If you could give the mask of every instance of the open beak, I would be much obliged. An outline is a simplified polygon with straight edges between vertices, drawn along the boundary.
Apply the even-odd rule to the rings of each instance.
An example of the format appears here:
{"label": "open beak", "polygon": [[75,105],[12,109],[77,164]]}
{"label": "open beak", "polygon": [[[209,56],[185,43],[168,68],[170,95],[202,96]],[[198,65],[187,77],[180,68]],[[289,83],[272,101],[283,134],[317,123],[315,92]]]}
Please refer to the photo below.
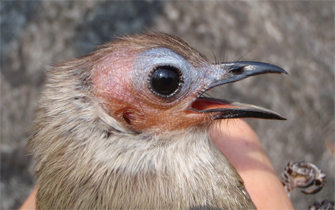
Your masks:
{"label": "open beak", "polygon": [[285,118],[274,112],[270,110],[253,105],[235,102],[231,102],[226,100],[203,97],[201,97],[202,93],[210,89],[221,85],[238,81],[246,78],[250,76],[258,75],[263,74],[270,73],[289,74],[280,67],[265,63],[258,62],[242,61],[237,62],[229,62],[217,64],[213,64],[212,67],[215,72],[212,76],[209,84],[201,93],[197,98],[188,108],[200,113],[214,113],[214,119],[242,118],[260,118],[265,119],[286,120]]}

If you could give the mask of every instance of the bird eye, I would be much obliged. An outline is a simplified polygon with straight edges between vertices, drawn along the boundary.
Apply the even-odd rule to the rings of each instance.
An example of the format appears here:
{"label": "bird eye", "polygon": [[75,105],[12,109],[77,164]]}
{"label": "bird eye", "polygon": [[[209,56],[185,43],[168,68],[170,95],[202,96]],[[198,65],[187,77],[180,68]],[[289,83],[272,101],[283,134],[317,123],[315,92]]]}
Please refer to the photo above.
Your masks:
{"label": "bird eye", "polygon": [[171,66],[159,66],[154,69],[154,70],[150,77],[150,88],[153,93],[162,97],[170,97],[174,95],[179,89],[181,82],[182,82],[181,73],[179,69],[175,67]]}

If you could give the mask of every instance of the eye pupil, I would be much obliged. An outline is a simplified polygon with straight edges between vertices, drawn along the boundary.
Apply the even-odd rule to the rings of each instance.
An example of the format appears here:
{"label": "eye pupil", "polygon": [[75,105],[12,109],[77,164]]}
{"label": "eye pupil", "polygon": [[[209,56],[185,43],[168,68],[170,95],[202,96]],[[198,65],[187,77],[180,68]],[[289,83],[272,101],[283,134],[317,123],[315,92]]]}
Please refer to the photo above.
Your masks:
{"label": "eye pupil", "polygon": [[151,87],[153,91],[163,96],[168,96],[172,94],[178,89],[180,81],[180,76],[177,69],[175,67],[165,66],[160,66],[156,68],[151,77]]}

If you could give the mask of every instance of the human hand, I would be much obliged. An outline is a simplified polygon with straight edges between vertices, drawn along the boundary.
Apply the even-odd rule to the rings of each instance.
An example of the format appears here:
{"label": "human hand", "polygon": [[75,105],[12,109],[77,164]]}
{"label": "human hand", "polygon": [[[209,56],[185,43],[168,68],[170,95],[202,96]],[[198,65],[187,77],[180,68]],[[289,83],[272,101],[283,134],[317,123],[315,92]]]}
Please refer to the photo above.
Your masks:
{"label": "human hand", "polygon": [[211,131],[211,138],[213,142],[232,164],[236,169],[244,181],[247,190],[253,201],[258,209],[294,209],[291,202],[284,189],[284,188],[279,179],[262,146],[261,145],[257,136],[250,126],[245,121],[238,119],[230,119],[230,120],[219,122]]}

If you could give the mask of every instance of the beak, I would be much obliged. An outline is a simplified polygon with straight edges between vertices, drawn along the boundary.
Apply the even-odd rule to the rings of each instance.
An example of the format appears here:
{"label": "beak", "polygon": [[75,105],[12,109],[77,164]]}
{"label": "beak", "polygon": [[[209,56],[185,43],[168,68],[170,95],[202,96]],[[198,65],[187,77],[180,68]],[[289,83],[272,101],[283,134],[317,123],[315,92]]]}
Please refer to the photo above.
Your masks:
{"label": "beak", "polygon": [[252,105],[235,102],[231,102],[226,100],[203,97],[201,97],[202,93],[208,90],[217,86],[234,82],[244,79],[251,76],[269,73],[288,74],[287,72],[280,67],[265,63],[257,62],[252,62],[248,61],[242,62],[230,62],[217,64],[213,64],[212,68],[215,72],[211,75],[210,82],[206,88],[202,91],[195,101],[193,101],[189,108],[190,109],[200,113],[214,113],[214,119],[242,118],[258,118],[265,119],[286,120],[285,118],[274,112],[270,110],[256,106]]}

